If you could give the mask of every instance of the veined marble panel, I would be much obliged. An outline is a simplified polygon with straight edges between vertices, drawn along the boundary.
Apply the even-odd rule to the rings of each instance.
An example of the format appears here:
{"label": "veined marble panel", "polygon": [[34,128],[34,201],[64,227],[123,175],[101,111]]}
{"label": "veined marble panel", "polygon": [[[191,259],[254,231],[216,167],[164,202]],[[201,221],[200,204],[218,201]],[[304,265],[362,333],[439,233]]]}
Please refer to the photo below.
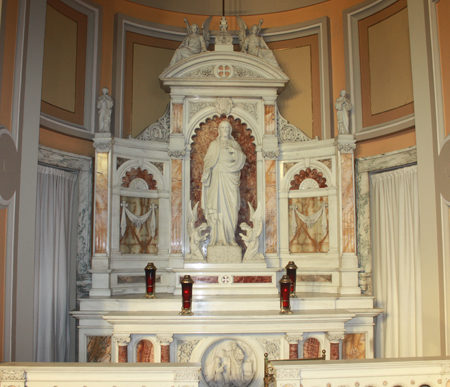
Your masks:
{"label": "veined marble panel", "polygon": [[90,272],[89,274],[91,255],[92,221],[92,212],[93,166],[92,159],[88,157],[73,154],[45,147],[40,145],[39,148],[39,162],[58,167],[73,169],[78,171],[78,206],[77,229],[77,271],[76,275],[77,287],[77,298],[87,296],[92,282],[92,277]]}
{"label": "veined marble panel", "polygon": [[[191,174],[190,179],[191,184],[190,199],[193,204],[201,201],[201,188],[202,190],[201,178],[203,171],[203,160],[210,144],[218,135],[217,128],[222,121],[227,120],[231,123],[232,129],[231,136],[237,141],[246,157],[245,164],[241,171],[240,190],[240,199],[241,203],[238,215],[238,225],[239,225],[244,222],[251,225],[249,209],[247,202],[250,202],[253,208],[257,208],[257,196],[256,153],[252,131],[248,129],[246,124],[231,116],[225,117],[223,114],[220,118],[216,116],[212,119],[208,119],[195,130],[195,134],[192,139],[191,150],[190,170]],[[238,226],[235,234],[236,241],[241,247],[244,254],[246,247],[239,233],[243,232]],[[198,207],[198,219],[196,223],[196,227],[206,221],[202,208]],[[209,245],[209,239],[205,242]]]}
{"label": "veined marble panel", "polygon": [[343,341],[343,359],[365,359],[366,344],[365,335],[364,333],[356,333],[352,334],[346,334]]}
{"label": "veined marble panel", "polygon": [[271,283],[272,281],[272,277],[270,276],[233,276],[233,283]]}
{"label": "veined marble panel", "polygon": [[312,275],[308,275],[298,274],[297,277],[297,282],[332,282],[332,276],[331,274],[319,275],[316,274]]}
{"label": "veined marble panel", "polygon": [[140,341],[139,342],[136,347],[136,361],[139,363],[153,363],[154,361],[154,348],[153,343],[149,340],[144,339]]}
{"label": "veined marble panel", "polygon": [[330,343],[330,360],[339,360],[339,343]]}
{"label": "veined marble panel", "polygon": [[[144,284],[145,282],[145,275],[139,276],[120,276],[120,274],[117,278],[117,283],[120,284]],[[155,281],[156,283],[161,282],[161,277],[160,275],[156,275],[156,279]],[[144,273],[144,268],[143,271]]]}
{"label": "veined marble panel", "polygon": [[304,342],[303,347],[303,357],[304,359],[311,358],[316,358],[320,356],[321,346],[319,340],[315,338],[309,338]]}
{"label": "veined marble panel", "polygon": [[283,165],[283,174],[286,175],[286,173],[297,163],[293,162],[285,162]]}
{"label": "veined marble panel", "polygon": [[159,230],[157,226],[159,223],[159,213],[158,204],[159,200],[154,198],[127,197],[121,196],[121,203],[125,201],[128,205],[127,209],[136,216],[142,216],[151,210],[153,203],[156,207],[155,212],[155,219],[156,227],[155,234],[152,238],[151,231],[151,217],[149,217],[141,227],[136,227],[126,215],[122,214],[121,216],[126,216],[126,222],[127,226],[123,235],[120,240],[120,252],[123,254],[158,254]]}
{"label": "veined marble panel", "polygon": [[[292,206],[296,206],[297,211],[301,214],[306,216],[310,216],[318,212],[322,207],[322,203],[328,204],[328,197],[312,197],[308,198],[289,198],[289,228],[290,240],[289,247],[291,253],[317,253],[328,252],[329,248],[329,228],[328,207],[325,208],[325,212],[310,228],[291,210]],[[321,226],[321,220],[324,215],[326,216],[327,224],[327,229],[326,234],[324,234]],[[296,222],[296,229],[291,228]],[[295,219],[291,218],[295,215]]]}
{"label": "veined marble panel", "polygon": [[182,128],[183,108],[183,104],[175,103],[173,105],[173,118],[171,121],[172,125],[172,133],[181,134],[182,132]]}
{"label": "veined marble panel", "polygon": [[182,160],[176,159],[172,159],[172,166],[171,189],[171,253],[182,253],[182,235],[181,230],[182,218]]}
{"label": "veined marble panel", "polygon": [[265,160],[265,193],[266,225],[266,253],[277,253],[277,214],[276,195],[277,191],[276,184],[276,160]]}
{"label": "veined marble panel", "polygon": [[95,199],[96,203],[95,210],[95,253],[106,253],[107,235],[108,211],[108,158],[109,154],[105,152],[98,152],[96,158],[96,176]]}
{"label": "veined marble panel", "polygon": [[121,165],[125,163],[125,162],[129,160],[128,158],[118,157],[117,156],[116,163],[116,169],[119,169]]}
{"label": "veined marble panel", "polygon": [[[194,282],[196,284],[206,284],[211,283],[215,284],[219,283],[219,277],[217,276],[191,276],[191,278]],[[180,276],[179,279],[180,283],[183,278],[183,276]]]}
{"label": "veined marble panel", "polygon": [[330,169],[331,172],[332,170],[332,162],[331,158],[326,159],[318,160],[320,162],[325,165],[328,169]]}
{"label": "veined marble panel", "polygon": [[342,228],[343,248],[343,252],[356,252],[355,239],[355,214],[354,201],[353,178],[353,165],[352,161],[353,153],[341,153],[341,178],[342,200]]}
{"label": "veined marble panel", "polygon": [[268,135],[275,135],[275,106],[273,105],[266,105],[264,106],[265,116],[265,134]]}
{"label": "veined marble panel", "polygon": [[87,362],[111,362],[111,336],[87,336]]}

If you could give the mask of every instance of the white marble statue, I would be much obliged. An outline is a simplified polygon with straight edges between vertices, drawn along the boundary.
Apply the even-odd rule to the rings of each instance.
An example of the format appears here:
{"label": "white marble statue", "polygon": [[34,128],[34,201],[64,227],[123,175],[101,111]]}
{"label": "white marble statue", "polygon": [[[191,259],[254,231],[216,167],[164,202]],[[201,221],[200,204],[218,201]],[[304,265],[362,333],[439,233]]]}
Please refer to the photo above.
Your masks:
{"label": "white marble statue", "polygon": [[337,110],[338,130],[339,134],[349,134],[349,111],[353,108],[348,98],[346,98],[346,91],[341,89],[340,93],[340,97],[336,99],[335,108]]}
{"label": "white marble statue", "polygon": [[248,203],[249,208],[250,212],[250,219],[254,225],[252,229],[248,224],[244,222],[240,224],[240,228],[244,231],[246,231],[246,235],[239,233],[245,243],[247,248],[242,261],[264,261],[264,256],[262,253],[258,252],[259,248],[259,236],[262,230],[263,226],[262,207],[259,202],[256,211],[255,211],[250,203]]}
{"label": "white marble statue", "polygon": [[211,237],[209,246],[237,246],[235,239],[235,232],[237,225],[240,202],[240,172],[244,165],[246,158],[239,145],[235,139],[231,137],[231,124],[227,121],[222,121],[218,127],[219,135],[209,146],[207,153],[204,159],[204,167],[201,180],[202,184],[202,189],[201,206],[204,211],[206,219],[210,228]]}
{"label": "white marble statue", "polygon": [[110,132],[110,126],[113,103],[112,97],[109,94],[108,88],[104,87],[102,90],[102,95],[98,98],[97,107],[99,111],[99,132],[108,133]]}
{"label": "white marble statue", "polygon": [[276,59],[273,53],[269,48],[263,38],[259,36],[263,19],[261,19],[258,25],[254,25],[250,28],[248,37],[247,34],[247,27],[243,19],[238,16],[236,16],[239,26],[240,30],[239,35],[239,40],[242,52],[250,54],[255,56],[278,68],[279,66]]}
{"label": "white marble statue", "polygon": [[187,26],[187,32],[188,34],[180,46],[175,52],[173,56],[169,66],[171,66],[180,61],[193,55],[203,52],[207,51],[207,47],[209,46],[210,36],[209,26],[212,18],[211,16],[206,19],[202,25],[203,34],[200,34],[200,30],[197,24],[192,24],[190,27],[188,20],[184,19]]}
{"label": "white marble statue", "polygon": [[199,226],[195,228],[195,224],[198,219],[198,201],[195,205],[193,209],[190,201],[189,203],[187,214],[187,229],[190,240],[190,253],[186,255],[186,261],[195,262],[204,262],[205,259],[202,253],[201,248],[202,242],[204,242],[209,235],[209,233],[203,233],[208,227],[207,223],[203,223]]}

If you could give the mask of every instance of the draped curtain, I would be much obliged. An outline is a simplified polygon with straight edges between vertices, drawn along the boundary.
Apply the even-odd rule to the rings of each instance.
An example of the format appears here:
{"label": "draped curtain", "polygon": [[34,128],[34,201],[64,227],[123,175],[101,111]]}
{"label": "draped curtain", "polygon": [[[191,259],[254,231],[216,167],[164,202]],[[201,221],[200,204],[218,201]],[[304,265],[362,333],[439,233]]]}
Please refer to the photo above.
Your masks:
{"label": "draped curtain", "polygon": [[34,361],[44,362],[68,361],[70,344],[69,321],[69,293],[71,238],[72,231],[74,198],[77,184],[77,175],[69,172],[39,165],[38,170],[36,217],[35,280],[34,317]]}
{"label": "draped curtain", "polygon": [[377,318],[375,351],[377,357],[409,357],[422,356],[421,285],[420,272],[418,196],[417,175],[417,166],[411,166],[392,171],[372,175],[370,188],[372,245],[374,272],[374,291],[378,306],[384,309],[384,313]]}

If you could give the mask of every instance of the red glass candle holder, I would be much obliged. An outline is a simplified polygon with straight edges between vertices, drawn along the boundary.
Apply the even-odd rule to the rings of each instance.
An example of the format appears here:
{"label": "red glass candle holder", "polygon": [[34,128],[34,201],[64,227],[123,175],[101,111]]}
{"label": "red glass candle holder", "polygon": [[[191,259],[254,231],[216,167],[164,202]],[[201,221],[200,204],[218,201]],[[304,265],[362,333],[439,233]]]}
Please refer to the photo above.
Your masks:
{"label": "red glass candle holder", "polygon": [[157,269],[155,265],[151,262],[145,267],[146,292],[146,294],[144,298],[156,298],[155,295],[156,272]]}
{"label": "red glass candle holder", "polygon": [[297,268],[298,268],[294,262],[293,261],[289,261],[285,268],[286,270],[286,274],[290,279],[292,281],[291,286],[290,293],[291,291],[291,297],[297,297],[295,293],[296,287],[296,278]]}
{"label": "red glass candle holder", "polygon": [[192,305],[192,292],[193,284],[194,282],[190,276],[191,275],[185,275],[183,279],[179,282],[181,282],[182,292],[182,308],[181,312],[178,313],[181,315],[191,315],[195,314],[191,311]]}
{"label": "red glass candle holder", "polygon": [[291,308],[290,305],[290,293],[292,281],[290,279],[287,275],[283,275],[283,276],[279,282],[280,286],[280,314],[292,314]]}

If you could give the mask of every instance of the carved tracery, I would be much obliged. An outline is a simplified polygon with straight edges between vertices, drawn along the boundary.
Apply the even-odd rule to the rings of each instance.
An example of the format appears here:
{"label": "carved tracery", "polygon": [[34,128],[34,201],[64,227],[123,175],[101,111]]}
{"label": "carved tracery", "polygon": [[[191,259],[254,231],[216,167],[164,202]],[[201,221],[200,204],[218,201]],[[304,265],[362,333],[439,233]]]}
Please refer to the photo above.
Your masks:
{"label": "carved tracery", "polygon": [[326,178],[324,177],[322,172],[318,171],[316,168],[312,169],[310,168],[306,168],[306,170],[302,170],[297,174],[296,174],[291,182],[290,181],[291,186],[290,190],[297,190],[299,189],[302,182],[307,179],[312,179],[316,181],[320,189],[321,188],[326,188],[327,186],[326,182]]}

